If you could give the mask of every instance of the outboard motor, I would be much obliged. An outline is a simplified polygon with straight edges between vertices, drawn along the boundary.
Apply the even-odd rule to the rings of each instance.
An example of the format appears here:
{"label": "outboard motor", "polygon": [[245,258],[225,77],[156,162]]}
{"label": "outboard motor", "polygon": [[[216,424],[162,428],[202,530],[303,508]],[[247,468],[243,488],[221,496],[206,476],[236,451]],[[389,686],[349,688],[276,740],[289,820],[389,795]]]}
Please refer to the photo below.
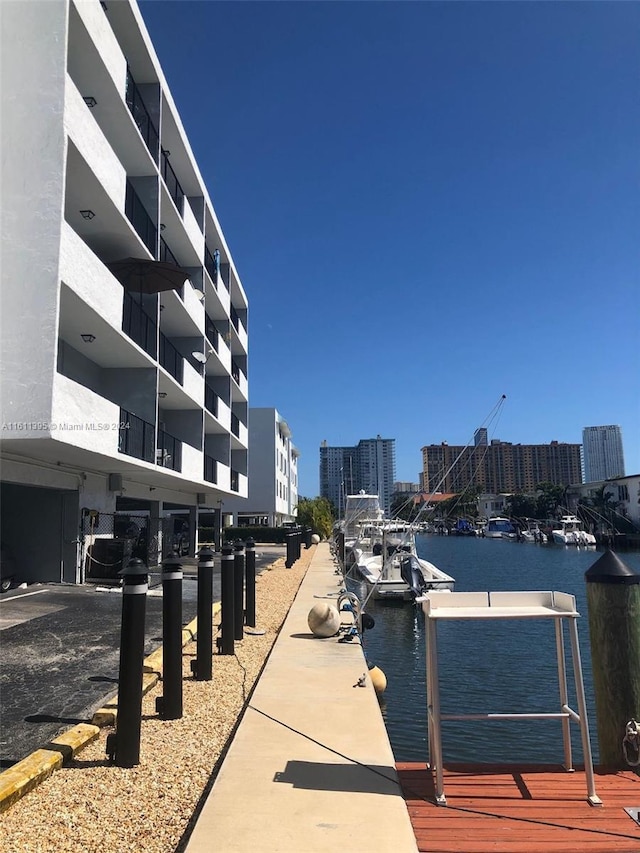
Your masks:
{"label": "outboard motor", "polygon": [[423,588],[423,578],[416,560],[412,555],[401,558],[400,565],[400,571],[403,581],[408,585],[415,596],[421,595]]}

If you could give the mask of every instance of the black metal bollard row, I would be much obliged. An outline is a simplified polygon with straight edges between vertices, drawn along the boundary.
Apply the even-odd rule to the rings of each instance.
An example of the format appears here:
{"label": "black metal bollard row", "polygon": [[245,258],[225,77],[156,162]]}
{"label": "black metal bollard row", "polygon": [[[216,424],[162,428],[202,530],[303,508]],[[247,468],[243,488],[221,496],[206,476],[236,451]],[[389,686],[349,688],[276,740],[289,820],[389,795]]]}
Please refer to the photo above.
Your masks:
{"label": "black metal bollard row", "polygon": [[247,538],[245,545],[245,622],[247,626],[256,627],[256,594],[255,583],[256,579],[255,564],[256,559],[255,548],[255,541],[251,538]]}
{"label": "black metal bollard row", "polygon": [[212,610],[214,554],[211,549],[204,547],[198,553],[197,617],[196,660],[191,662],[191,668],[196,680],[207,681],[212,679],[212,657],[213,649]]}
{"label": "black metal bollard row", "polygon": [[146,596],[148,589],[148,568],[141,559],[133,558],[119,574],[123,579],[123,590],[118,689],[118,710],[116,724],[116,731],[108,736],[106,744],[106,752],[110,760],[120,767],[129,768],[139,764],[142,700],[143,663],[145,639]]}
{"label": "black metal bollard row", "polygon": [[243,541],[236,541],[234,549],[234,640],[243,640],[244,606],[244,586],[245,564],[245,547]]}
{"label": "black metal bollard row", "polygon": [[296,543],[295,541],[296,533],[285,533],[286,551],[285,568],[291,568],[295,562],[296,558]]}
{"label": "black metal bollard row", "polygon": [[220,652],[225,655],[234,655],[234,563],[233,548],[229,543],[225,543],[222,548],[221,569],[221,604],[222,612],[221,625]]}
{"label": "black metal bollard row", "polygon": [[156,710],[163,719],[180,719],[183,714],[182,647],[182,599],[183,567],[179,556],[174,552],[163,561],[162,568],[163,604],[163,695],[156,698]]}

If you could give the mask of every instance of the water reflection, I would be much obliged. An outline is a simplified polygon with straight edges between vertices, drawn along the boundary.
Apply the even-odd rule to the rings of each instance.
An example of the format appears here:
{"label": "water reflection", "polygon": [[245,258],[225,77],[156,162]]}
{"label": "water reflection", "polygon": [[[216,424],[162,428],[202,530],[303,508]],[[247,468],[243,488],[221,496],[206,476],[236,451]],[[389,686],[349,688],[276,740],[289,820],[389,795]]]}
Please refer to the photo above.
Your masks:
{"label": "water reflection", "polygon": [[[438,630],[442,710],[447,713],[528,712],[556,712],[559,708],[554,625],[542,620],[515,620],[502,622],[453,622],[441,624]],[[515,590],[559,590],[575,595],[579,612],[578,628],[593,753],[597,762],[597,737],[593,696],[584,572],[601,556],[596,551],[459,537],[423,537],[418,540],[419,553],[456,578],[456,591]],[[412,604],[370,600],[366,609],[375,618],[375,628],[365,633],[364,646],[367,660],[384,670],[388,686],[380,704],[396,760],[427,761],[427,743],[424,620],[421,610]],[[531,721],[448,721],[443,724],[443,744],[445,761],[510,761],[561,762],[563,755],[560,721],[535,720]],[[565,655],[569,672],[569,704],[577,710],[568,635],[565,630]],[[571,724],[574,761],[582,761],[579,728]],[[622,559],[640,572],[640,553],[626,553]],[[353,588],[360,596],[365,590],[356,584]]]}

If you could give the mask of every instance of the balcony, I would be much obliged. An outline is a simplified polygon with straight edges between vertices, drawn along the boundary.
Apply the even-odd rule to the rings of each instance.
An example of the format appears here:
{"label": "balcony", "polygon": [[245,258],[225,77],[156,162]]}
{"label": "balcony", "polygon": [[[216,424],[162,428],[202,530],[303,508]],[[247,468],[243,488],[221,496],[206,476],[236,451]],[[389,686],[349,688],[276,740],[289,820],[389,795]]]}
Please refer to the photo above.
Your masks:
{"label": "balcony", "polygon": [[157,229],[130,181],[128,179],[126,185],[125,210],[125,215],[134,228],[140,238],[151,254],[155,257],[156,253]]}
{"label": "balcony", "polygon": [[158,430],[158,439],[156,453],[156,464],[175,471],[180,472],[182,467],[182,442],[163,430]]}
{"label": "balcony", "polygon": [[219,397],[209,385],[205,383],[205,407],[214,417],[218,418],[218,405]]}
{"label": "balcony", "polygon": [[153,158],[156,163],[158,158],[159,138],[159,134],[145,105],[139,90],[128,68],[127,70],[126,87],[126,103],[147,147]]}
{"label": "balcony", "polygon": [[181,216],[183,215],[184,205],[184,192],[169,161],[168,156],[166,151],[162,150],[161,159],[161,173],[169,193],[177,209]]}
{"label": "balcony", "polygon": [[124,291],[122,330],[127,335],[155,360],[157,351],[157,326],[155,320],[148,315],[142,306],[129,291]]}
{"label": "balcony", "polygon": [[154,425],[123,409],[120,409],[120,424],[125,424],[119,431],[118,452],[143,460],[150,463],[154,462],[154,443],[155,429]]}
{"label": "balcony", "polygon": [[204,265],[213,283],[217,286],[220,268],[220,262],[219,253],[216,255],[212,254],[205,244]]}
{"label": "balcony", "polygon": [[184,372],[184,359],[163,333],[160,333],[159,360],[160,365],[181,385],[183,384]]}
{"label": "balcony", "polygon": [[238,492],[239,490],[240,477],[239,472],[235,471],[232,468],[231,472],[231,476],[230,485],[231,491]]}
{"label": "balcony", "polygon": [[205,454],[204,459],[204,480],[208,482],[216,484],[217,482],[217,461],[212,457]]}
{"label": "balcony", "polygon": [[[169,248],[165,240],[161,236],[160,243],[159,260],[163,262],[174,264],[176,266],[180,266],[176,258]],[[176,293],[180,293],[177,290]]]}
{"label": "balcony", "polygon": [[217,353],[219,350],[219,333],[215,326],[209,317],[205,315],[205,335],[213,348]]}
{"label": "balcony", "polygon": [[238,416],[233,413],[231,415],[231,430],[233,434],[238,438],[240,434],[240,422]]}

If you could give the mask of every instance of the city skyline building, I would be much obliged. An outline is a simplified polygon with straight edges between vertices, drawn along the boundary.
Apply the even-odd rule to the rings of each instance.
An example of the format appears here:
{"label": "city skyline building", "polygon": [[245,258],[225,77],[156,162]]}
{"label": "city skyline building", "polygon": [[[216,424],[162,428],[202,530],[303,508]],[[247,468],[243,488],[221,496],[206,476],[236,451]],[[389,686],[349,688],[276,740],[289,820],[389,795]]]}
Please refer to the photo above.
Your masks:
{"label": "city skyline building", "polygon": [[384,439],[379,435],[373,439],[361,439],[357,446],[330,447],[324,440],[320,448],[320,496],[330,500],[340,516],[344,508],[344,502],[346,494],[354,494],[362,490],[369,494],[377,494],[382,508],[389,515],[391,508],[391,501],[395,479],[395,439]]}
{"label": "city skyline building", "polygon": [[617,477],[625,476],[625,467],[621,428],[617,425],[605,425],[601,426],[592,426],[583,428],[583,448],[584,482],[593,482],[605,480]]}
{"label": "city skyline building", "polygon": [[477,487],[488,493],[532,493],[542,481],[565,486],[582,483],[581,445],[554,441],[543,445],[525,445],[493,440],[488,444],[479,443],[473,446],[452,446],[445,442],[421,448],[423,464],[420,480],[422,490],[428,493],[436,492],[459,493],[470,487]]}

